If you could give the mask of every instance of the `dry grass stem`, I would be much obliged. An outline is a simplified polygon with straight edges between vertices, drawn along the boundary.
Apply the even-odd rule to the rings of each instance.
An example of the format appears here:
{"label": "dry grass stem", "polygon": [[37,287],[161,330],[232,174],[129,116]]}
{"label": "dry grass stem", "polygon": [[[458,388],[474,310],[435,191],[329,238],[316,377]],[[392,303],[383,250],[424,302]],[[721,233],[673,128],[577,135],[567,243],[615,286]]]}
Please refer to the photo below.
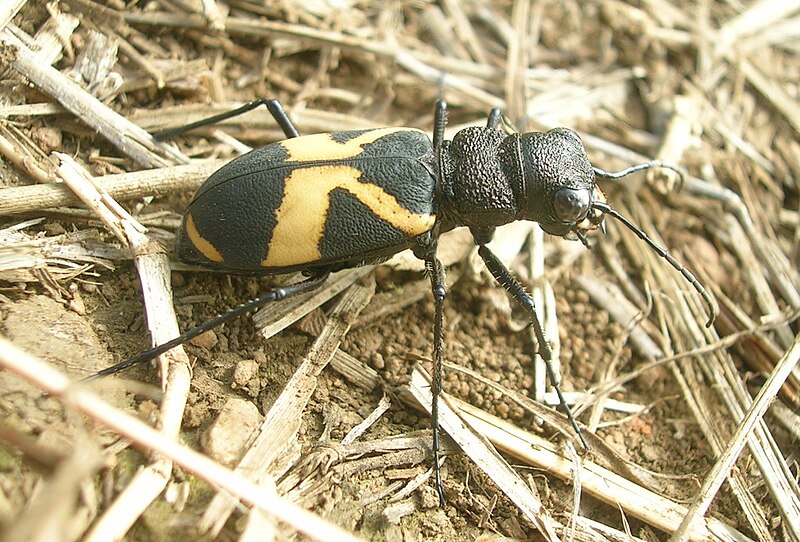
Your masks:
{"label": "dry grass stem", "polygon": [[[153,195],[166,194],[181,190],[195,190],[214,171],[228,160],[210,160],[188,165],[167,167],[151,170],[110,175],[94,178],[94,183],[114,198],[120,200],[129,200]],[[7,188],[0,191],[0,216],[9,216],[74,204],[79,200],[68,188],[57,184],[45,184]]]}
{"label": "dry grass stem", "polygon": [[266,306],[253,315],[253,320],[258,330],[264,338],[269,338],[296,322],[321,305],[348,288],[357,281],[369,274],[373,269],[368,266],[337,272],[321,287],[310,292],[281,300]]}
{"label": "dry grass stem", "polygon": [[[761,420],[769,406],[790,373],[800,360],[800,336],[780,361],[754,400],[744,419],[740,422],[726,449],[718,459],[712,470],[706,478],[700,491],[685,516],[679,528],[673,535],[673,540],[680,541],[689,539],[687,533],[695,522],[704,516],[711,502],[730,473],[736,461],[746,444],[750,434]],[[786,497],[780,500],[787,508],[783,517],[788,524],[787,529],[791,532],[800,532],[800,504],[797,493],[792,490],[797,486],[789,482],[781,492]],[[770,481],[781,481],[774,477],[766,477]]]}
{"label": "dry grass stem", "polygon": [[[625,513],[638,518],[664,531],[671,532],[677,529],[686,512],[686,507],[670,501],[584,459],[581,463],[582,491],[615,506],[621,506]],[[458,402],[460,413],[473,428],[503,451],[528,464],[555,474],[565,480],[572,480],[574,464],[563,456],[551,443],[464,403]],[[713,518],[705,518],[693,525],[689,533],[690,540],[725,540],[732,541],[745,539],[744,535]]]}
{"label": "dry grass stem", "polygon": [[[248,450],[237,467],[237,471],[258,482],[263,478],[270,478],[269,467],[293,445],[300,427],[302,413],[316,386],[317,377],[333,356],[342,338],[374,294],[374,282],[369,286],[354,285],[348,290],[329,316],[328,322],[302,363],[276,400]],[[235,501],[222,494],[215,496],[204,515],[199,529],[217,534],[235,507]]]}
{"label": "dry grass stem", "polygon": [[[430,538],[450,542],[488,538],[574,540],[725,540],[800,540],[797,469],[800,283],[800,0],[594,2],[470,1],[395,2],[207,0],[9,2],[0,2],[0,348],[0,400],[3,488],[0,494],[0,523],[17,539],[43,539],[55,532],[68,539],[191,538],[203,530],[226,539],[316,538],[321,540]],[[529,318],[487,274],[468,228],[454,228],[439,237],[437,255],[447,268],[443,426],[467,455],[445,438],[443,471],[448,507],[440,510],[433,485],[428,416],[408,391],[429,405],[430,387],[413,362],[430,363],[433,305],[429,279],[414,252],[372,251],[364,260],[390,258],[381,265],[339,270],[318,290],[270,304],[161,356],[161,387],[130,382],[157,378],[145,365],[108,389],[159,430],[129,418],[35,358],[58,362],[76,376],[137,352],[148,339],[159,344],[272,286],[302,281],[301,273],[274,279],[204,273],[184,262],[167,261],[192,191],[232,158],[286,136],[266,107],[160,141],[150,134],[215,115],[262,97],[279,99],[301,135],[404,125],[432,132],[436,99],[449,102],[446,140],[466,127],[485,126],[489,108],[503,108],[501,130],[508,134],[566,126],[578,132],[592,163],[610,172],[655,159],[676,164],[683,178],[662,167],[598,184],[606,202],[674,256],[715,298],[718,320],[707,330],[707,307],[687,279],[612,216],[583,245],[544,235],[539,227],[521,220],[496,229],[490,248],[530,291],[549,340],[562,388],[592,449],[587,456],[575,456],[576,437],[564,415],[548,406],[558,403],[529,332]],[[257,200],[221,218],[237,227],[227,242],[260,253],[270,250],[271,206]],[[84,412],[90,421],[78,431],[64,428],[64,406]],[[445,230],[460,217],[437,193],[436,214]],[[103,462],[75,466],[77,454],[99,447]],[[253,173],[279,183],[283,164]],[[59,398],[39,399],[18,374]],[[372,246],[367,226],[346,241]],[[512,470],[482,434],[518,464]],[[212,491],[196,491],[194,476],[211,482]],[[548,431],[560,447],[528,434]],[[207,457],[176,443],[198,443]],[[240,429],[259,428],[248,444]],[[527,187],[540,181],[523,167]],[[231,436],[213,437],[228,422]],[[130,452],[125,438],[147,453]],[[56,504],[45,490],[65,496]],[[432,158],[421,161],[436,176]]]}
{"label": "dry grass stem", "polygon": [[[701,374],[702,370],[687,361],[680,361],[669,366],[675,380],[680,387],[684,398],[715,455],[720,454],[729,435],[730,427],[727,423],[711,423],[715,420],[725,420],[725,415],[701,384],[703,378]],[[697,346],[702,334],[696,320],[697,316],[689,310],[687,303],[689,299],[678,294],[683,283],[675,280],[670,271],[666,271],[654,254],[644,253],[642,262],[654,276],[657,283],[676,298],[676,302],[655,306],[661,313],[664,327],[669,329],[669,336],[680,337],[681,343]],[[751,526],[759,533],[762,540],[768,532],[768,526],[763,511],[759,508],[742,475],[737,471],[731,473],[730,484],[750,522]],[[712,371],[716,371],[717,364],[711,363],[707,367]],[[653,228],[644,223],[645,230],[653,232]],[[721,381],[725,378],[717,375],[712,380]],[[631,237],[624,234],[623,238]],[[631,250],[637,250],[630,245]]]}
{"label": "dry grass stem", "polygon": [[[497,485],[516,505],[527,519],[531,521],[548,541],[558,541],[555,522],[543,507],[540,500],[533,494],[525,483],[488,442],[477,432],[464,422],[457,412],[450,404],[451,399],[444,395],[439,400],[439,422],[441,427],[458,445]],[[417,366],[412,375],[410,389],[415,399],[430,413],[431,406],[430,377]]]}
{"label": "dry grass stem", "polygon": [[0,32],[0,40],[7,46],[15,48],[15,59],[11,64],[17,71],[53,97],[67,109],[100,133],[138,164],[144,167],[160,167],[188,161],[184,156],[162,144],[156,143],[148,133],[104,105],[72,81],[56,70],[48,65],[42,65],[36,56],[17,38],[6,29]]}
{"label": "dry grass stem", "polygon": [[0,8],[0,28],[4,28],[11,22],[14,17],[22,8],[26,2],[26,0],[13,0],[3,4]]}
{"label": "dry grass stem", "polygon": [[68,378],[40,360],[29,355],[4,339],[0,337],[0,363],[6,369],[18,374],[49,394],[64,398],[66,402],[98,422],[116,431],[146,451],[153,451],[168,458],[212,484],[291,525],[301,532],[316,540],[331,540],[354,541],[359,540],[343,530],[296,506],[212,461],[208,457],[175,442],[174,438],[152,428],[140,420],[105,403],[92,392],[75,386]]}
{"label": "dry grass stem", "polygon": [[51,169],[43,165],[36,156],[19,141],[14,141],[11,133],[9,133],[5,127],[0,126],[0,154],[7,160],[39,183],[46,183],[51,181],[51,175],[47,169]]}
{"label": "dry grass stem", "polygon": [[[160,247],[145,236],[144,229],[106,193],[98,190],[87,173],[68,156],[56,153],[61,162],[58,172],[62,179],[123,243],[130,247],[139,273],[149,327],[154,344],[161,344],[180,334],[172,302],[172,293],[169,287],[169,262]],[[122,536],[161,493],[169,481],[172,469],[171,461],[157,457],[148,467],[139,471],[115,502],[95,524],[87,538],[91,540],[105,540]],[[190,383],[189,359],[180,347],[161,356],[163,398],[157,424],[163,433],[174,438],[179,434]]]}

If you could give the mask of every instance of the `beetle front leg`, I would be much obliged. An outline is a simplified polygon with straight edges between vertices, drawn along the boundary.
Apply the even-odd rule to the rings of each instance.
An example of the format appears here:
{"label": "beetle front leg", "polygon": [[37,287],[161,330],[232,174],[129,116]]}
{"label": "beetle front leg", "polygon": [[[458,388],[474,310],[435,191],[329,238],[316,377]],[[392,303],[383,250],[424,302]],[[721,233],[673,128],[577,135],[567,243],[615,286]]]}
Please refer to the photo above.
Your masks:
{"label": "beetle front leg", "polygon": [[503,264],[491,251],[485,244],[488,240],[480,237],[478,252],[492,275],[512,296],[517,302],[528,314],[532,322],[539,346],[539,352],[545,362],[549,378],[557,394],[560,405],[566,414],[571,425],[579,438],[584,449],[588,449],[588,445],[561,391],[558,380],[552,365],[553,352],[546,337],[541,323],[536,313],[533,298],[511,274]]}

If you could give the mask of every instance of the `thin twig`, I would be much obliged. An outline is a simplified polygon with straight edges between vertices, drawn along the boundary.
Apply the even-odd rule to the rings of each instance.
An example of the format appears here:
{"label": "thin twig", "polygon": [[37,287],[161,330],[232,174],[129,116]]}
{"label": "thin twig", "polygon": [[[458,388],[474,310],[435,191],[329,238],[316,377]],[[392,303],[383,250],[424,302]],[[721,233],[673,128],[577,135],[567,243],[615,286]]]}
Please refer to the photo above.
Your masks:
{"label": "thin twig", "polygon": [[[191,191],[199,187],[208,176],[225,164],[228,160],[211,160],[180,166],[165,167],[154,170],[109,175],[92,179],[94,184],[115,199],[126,200],[149,196],[161,196],[180,191]],[[30,186],[3,188],[0,192],[0,216],[10,216],[74,204],[80,200],[68,187],[57,184],[42,184]]]}
{"label": "thin twig", "polygon": [[[687,512],[680,526],[670,539],[676,542],[687,540],[689,531],[706,513],[713,499],[730,473],[735,462],[741,453],[756,423],[760,421],[789,374],[800,360],[800,335],[798,335],[793,345],[786,353],[757,395],[745,417],[739,425],[726,449],[709,472],[697,496]],[[800,521],[800,503],[795,493],[794,512],[783,519],[793,523]],[[800,532],[797,525],[791,525],[791,531]]]}
{"label": "thin twig", "polygon": [[50,395],[64,397],[67,402],[91,418],[119,433],[145,451],[153,451],[173,461],[188,471],[244,501],[272,515],[313,539],[322,541],[337,540],[355,542],[359,540],[342,529],[276,495],[187,447],[176,442],[174,438],[154,429],[135,417],[125,413],[99,399],[97,395],[81,387],[75,387],[67,377],[53,369],[49,365],[19,349],[4,338],[0,337],[0,364],[5,368],[23,377]]}
{"label": "thin twig", "polygon": [[[254,480],[270,479],[269,468],[294,442],[299,431],[303,412],[315,388],[318,376],[333,356],[340,341],[359,313],[366,305],[374,292],[374,280],[369,287],[357,285],[348,290],[329,316],[326,326],[265,417],[265,421],[254,440],[235,470]],[[218,494],[208,506],[199,526],[201,531],[211,531],[215,536],[223,526],[237,504],[226,495]]]}
{"label": "thin twig", "polygon": [[188,159],[176,150],[156,141],[145,131],[110,109],[58,71],[48,65],[43,65],[25,44],[6,30],[0,32],[0,40],[6,45],[15,49],[15,57],[11,64],[15,69],[42,90],[52,96],[67,109],[100,133],[116,146],[121,152],[130,157],[138,164],[145,167],[160,167],[176,163],[187,163]]}

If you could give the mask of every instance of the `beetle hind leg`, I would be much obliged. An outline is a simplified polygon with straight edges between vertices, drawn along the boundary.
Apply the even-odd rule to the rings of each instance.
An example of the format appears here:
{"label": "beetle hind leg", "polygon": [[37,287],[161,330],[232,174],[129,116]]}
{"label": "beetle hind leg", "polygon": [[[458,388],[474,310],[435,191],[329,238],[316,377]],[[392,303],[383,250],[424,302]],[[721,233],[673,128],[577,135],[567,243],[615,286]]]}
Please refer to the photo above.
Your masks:
{"label": "beetle hind leg", "polygon": [[134,365],[154,358],[180,345],[205,332],[244,314],[258,309],[270,302],[317,289],[324,283],[329,275],[327,271],[321,271],[302,281],[285,286],[272,289],[255,298],[243,303],[212,319],[190,329],[173,339],[89,376],[83,380],[87,380],[115,373]]}
{"label": "beetle hind leg", "polygon": [[277,99],[264,99],[251,102],[260,104],[262,101],[283,131],[287,138],[294,138],[300,135],[284,108]]}
{"label": "beetle hind leg", "polygon": [[158,140],[164,140],[176,135],[189,131],[196,128],[212,125],[217,123],[246,113],[262,105],[264,105],[278,124],[287,138],[292,138],[299,137],[299,133],[283,107],[277,99],[264,98],[260,98],[235,109],[178,127],[161,131],[154,134],[154,138]]}

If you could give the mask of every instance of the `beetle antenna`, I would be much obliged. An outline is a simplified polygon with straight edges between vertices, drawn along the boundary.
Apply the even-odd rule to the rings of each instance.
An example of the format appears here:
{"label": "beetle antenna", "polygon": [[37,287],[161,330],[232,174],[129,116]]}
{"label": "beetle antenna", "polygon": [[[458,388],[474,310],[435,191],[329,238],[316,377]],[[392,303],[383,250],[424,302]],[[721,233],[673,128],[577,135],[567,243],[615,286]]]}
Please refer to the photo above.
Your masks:
{"label": "beetle antenna", "polygon": [[619,221],[646,243],[660,256],[666,260],[671,266],[681,273],[684,277],[695,289],[702,297],[707,305],[709,310],[709,319],[705,325],[710,328],[716,318],[717,313],[716,308],[709,294],[695,276],[666,250],[653,241],[646,233],[606,203],[598,202],[593,202],[592,208],[612,217]]}
{"label": "beetle antenna", "polygon": [[635,172],[656,168],[668,169],[674,172],[678,175],[678,185],[679,189],[683,186],[685,179],[685,175],[684,170],[674,165],[656,160],[634,165],[617,172],[608,172],[598,167],[593,166],[594,171],[596,176],[611,179],[619,179]]}

